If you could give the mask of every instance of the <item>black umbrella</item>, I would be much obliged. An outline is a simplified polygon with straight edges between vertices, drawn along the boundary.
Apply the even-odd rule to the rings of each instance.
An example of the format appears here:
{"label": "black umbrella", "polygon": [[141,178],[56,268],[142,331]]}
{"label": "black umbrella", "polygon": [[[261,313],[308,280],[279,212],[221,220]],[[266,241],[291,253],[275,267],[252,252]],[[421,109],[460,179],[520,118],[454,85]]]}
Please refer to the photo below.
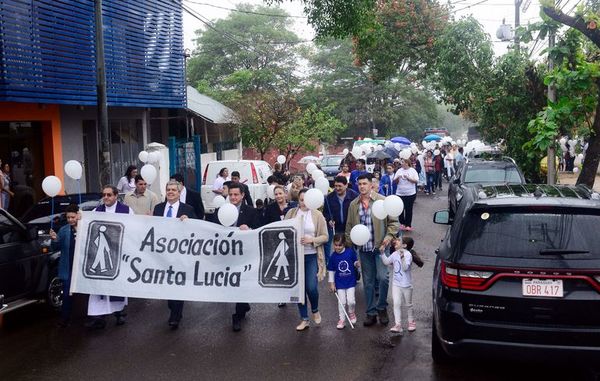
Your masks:
{"label": "black umbrella", "polygon": [[384,149],[383,152],[387,153],[390,157],[391,158],[397,158],[399,154],[399,152],[392,147],[388,147]]}
{"label": "black umbrella", "polygon": [[388,160],[392,158],[390,155],[382,150],[378,151],[375,151],[371,153],[366,156],[367,159],[386,160]]}

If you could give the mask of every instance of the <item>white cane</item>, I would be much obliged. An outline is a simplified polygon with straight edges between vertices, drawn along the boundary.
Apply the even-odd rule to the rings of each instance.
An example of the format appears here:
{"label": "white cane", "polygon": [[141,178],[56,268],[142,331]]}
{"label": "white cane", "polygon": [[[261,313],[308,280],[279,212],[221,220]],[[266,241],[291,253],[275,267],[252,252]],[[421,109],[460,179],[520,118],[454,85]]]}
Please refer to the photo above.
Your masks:
{"label": "white cane", "polygon": [[334,292],[335,295],[337,299],[339,304],[344,312],[344,314],[346,318],[350,324],[352,329],[354,329],[354,326],[349,317],[346,311],[345,307],[342,303],[337,293],[338,292]]}

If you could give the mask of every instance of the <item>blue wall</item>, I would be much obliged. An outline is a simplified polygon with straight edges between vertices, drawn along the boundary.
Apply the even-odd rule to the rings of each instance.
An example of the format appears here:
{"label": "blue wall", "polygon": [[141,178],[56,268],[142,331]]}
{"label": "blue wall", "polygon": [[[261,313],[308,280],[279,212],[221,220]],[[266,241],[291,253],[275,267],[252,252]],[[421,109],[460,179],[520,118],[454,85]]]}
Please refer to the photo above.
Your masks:
{"label": "blue wall", "polygon": [[[96,94],[94,0],[1,0],[0,5],[0,101],[7,101],[87,105],[96,105]],[[184,66],[181,0],[103,0],[104,29],[108,100],[110,106],[156,107],[185,108]]]}

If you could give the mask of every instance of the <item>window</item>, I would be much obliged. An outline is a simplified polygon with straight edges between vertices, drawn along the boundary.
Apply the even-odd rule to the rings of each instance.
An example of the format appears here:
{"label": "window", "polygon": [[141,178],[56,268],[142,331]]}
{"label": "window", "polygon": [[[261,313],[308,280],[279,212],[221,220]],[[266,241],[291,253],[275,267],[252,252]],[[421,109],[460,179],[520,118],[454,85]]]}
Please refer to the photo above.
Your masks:
{"label": "window", "polygon": [[483,167],[467,166],[464,183],[514,183],[521,184],[522,182],[519,172],[515,167],[508,167],[504,168],[500,167]]}

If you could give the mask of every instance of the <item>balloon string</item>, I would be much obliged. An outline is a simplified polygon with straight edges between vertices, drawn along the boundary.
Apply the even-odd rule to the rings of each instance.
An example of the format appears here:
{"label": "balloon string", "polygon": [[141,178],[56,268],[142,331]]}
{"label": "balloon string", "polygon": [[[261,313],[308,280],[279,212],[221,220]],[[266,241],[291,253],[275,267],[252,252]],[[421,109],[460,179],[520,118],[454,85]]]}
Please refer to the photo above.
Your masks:
{"label": "balloon string", "polygon": [[54,197],[52,197],[51,200],[51,224],[50,229],[53,230],[54,212]]}
{"label": "balloon string", "polygon": [[77,179],[78,188],[79,200],[79,204],[81,207],[82,202],[81,189],[81,184],[80,179]]}

